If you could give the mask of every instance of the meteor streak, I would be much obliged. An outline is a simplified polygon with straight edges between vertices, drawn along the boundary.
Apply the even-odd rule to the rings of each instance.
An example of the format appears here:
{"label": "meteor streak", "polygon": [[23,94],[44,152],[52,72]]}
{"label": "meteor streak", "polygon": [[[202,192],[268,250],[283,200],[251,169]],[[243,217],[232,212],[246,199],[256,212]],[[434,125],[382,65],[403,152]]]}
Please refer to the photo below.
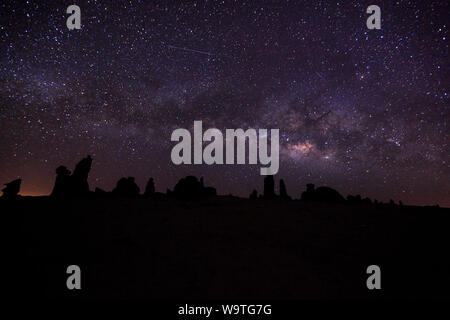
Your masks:
{"label": "meteor streak", "polygon": [[215,56],[215,54],[208,52],[192,49],[191,49],[184,47],[180,47],[169,45],[168,46],[169,48],[179,50],[191,52],[196,53],[202,54],[210,56]]}

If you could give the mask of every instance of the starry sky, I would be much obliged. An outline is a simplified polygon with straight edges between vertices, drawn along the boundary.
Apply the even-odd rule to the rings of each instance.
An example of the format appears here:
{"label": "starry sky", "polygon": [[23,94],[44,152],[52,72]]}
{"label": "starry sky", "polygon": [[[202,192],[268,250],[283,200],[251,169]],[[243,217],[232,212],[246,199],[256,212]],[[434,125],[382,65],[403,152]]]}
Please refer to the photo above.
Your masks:
{"label": "starry sky", "polygon": [[[134,176],[142,191],[149,177],[154,177],[157,191],[164,192],[186,174],[204,176],[205,184],[215,186],[220,194],[248,195],[255,188],[262,192],[263,177],[259,174],[260,165],[173,165],[169,153],[175,144],[169,138],[175,128],[192,128],[194,120],[203,120],[203,128],[280,128],[280,169],[276,178],[284,178],[289,195],[298,198],[308,182],[335,188],[343,194],[359,194],[383,201],[402,200],[405,204],[450,206],[449,94],[448,23],[449,1],[196,1],[1,1],[0,11],[0,182],[5,183],[19,177],[23,178],[21,193],[31,195],[51,193],[57,165],[66,165],[70,170],[83,157],[90,153],[94,160],[89,180],[91,191],[97,186],[110,191],[121,176]],[[81,30],[68,31],[66,8],[75,3],[81,8]],[[376,3],[381,9],[381,30],[368,30],[366,7]]]}

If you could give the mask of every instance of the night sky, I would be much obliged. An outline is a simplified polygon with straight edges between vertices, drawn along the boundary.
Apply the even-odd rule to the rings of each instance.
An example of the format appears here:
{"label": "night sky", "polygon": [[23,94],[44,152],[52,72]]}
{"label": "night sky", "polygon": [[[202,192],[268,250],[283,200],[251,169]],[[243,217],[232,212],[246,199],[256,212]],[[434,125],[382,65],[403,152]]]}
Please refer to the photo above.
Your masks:
{"label": "night sky", "polygon": [[[90,153],[94,160],[89,180],[91,191],[97,186],[110,191],[121,176],[134,176],[142,191],[149,177],[154,177],[157,191],[164,192],[186,174],[204,176],[205,184],[215,186],[220,194],[248,195],[255,188],[262,192],[263,177],[259,173],[260,165],[173,165],[169,154],[175,143],[169,139],[175,128],[192,128],[194,120],[203,120],[203,128],[280,128],[280,168],[276,178],[285,178],[289,195],[298,198],[308,182],[332,187],[344,194],[359,194],[383,201],[400,200],[407,204],[450,206],[449,97],[448,31],[449,11],[448,1],[197,1],[1,1],[0,9],[0,182],[5,183],[19,177],[23,178],[21,195],[50,194],[54,182],[56,166],[65,165],[72,170],[79,160]],[[74,3],[81,7],[82,29],[70,31],[66,26],[66,8]],[[379,5],[382,17],[381,30],[368,30],[366,8],[372,4]]]}

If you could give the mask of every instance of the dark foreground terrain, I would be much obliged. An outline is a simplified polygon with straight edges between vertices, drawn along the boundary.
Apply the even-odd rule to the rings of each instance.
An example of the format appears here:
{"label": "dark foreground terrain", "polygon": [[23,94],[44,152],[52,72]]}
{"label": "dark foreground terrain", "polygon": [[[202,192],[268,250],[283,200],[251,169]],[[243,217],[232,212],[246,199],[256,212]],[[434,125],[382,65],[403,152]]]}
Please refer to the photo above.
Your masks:
{"label": "dark foreground terrain", "polygon": [[[181,201],[167,198],[153,199],[110,199],[88,198],[57,200],[44,197],[26,197],[12,201],[0,200],[0,210],[15,219],[20,229],[11,242],[15,254],[13,279],[19,296],[30,298],[75,298],[234,299],[411,298],[450,298],[450,262],[448,258],[450,239],[450,210],[433,207],[419,207],[376,205],[330,205],[297,201],[265,200],[251,200],[228,197],[216,197],[195,201]],[[82,289],[70,291],[66,288],[66,268],[71,264],[80,265],[82,273]],[[368,290],[366,286],[366,268],[373,264],[381,266],[381,290]]]}

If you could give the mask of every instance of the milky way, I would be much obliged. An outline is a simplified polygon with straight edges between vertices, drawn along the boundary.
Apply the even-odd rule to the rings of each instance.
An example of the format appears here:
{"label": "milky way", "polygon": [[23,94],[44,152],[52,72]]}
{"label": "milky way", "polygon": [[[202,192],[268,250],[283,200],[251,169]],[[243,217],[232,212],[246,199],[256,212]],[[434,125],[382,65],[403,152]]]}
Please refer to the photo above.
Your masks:
{"label": "milky way", "polygon": [[[56,167],[62,164],[72,168],[77,161],[89,153],[94,159],[89,186],[111,190],[121,176],[135,176],[142,190],[148,177],[155,177],[157,191],[164,192],[185,174],[204,176],[206,184],[216,186],[219,194],[247,195],[255,188],[262,192],[262,180],[258,166],[244,165],[225,166],[189,165],[175,166],[170,160],[170,133],[177,128],[192,128],[193,120],[202,120],[204,128],[280,128],[280,170],[276,177],[285,179],[289,193],[297,198],[307,182],[334,187],[344,195],[357,193],[384,201],[391,199],[409,204],[437,204],[450,206],[448,22],[448,1],[378,1],[370,2],[282,1],[241,1],[51,1],[2,1],[0,8],[0,182],[4,183],[19,177],[23,179],[22,194],[49,194],[53,185]],[[75,2],[81,9],[82,30],[68,30],[66,8]],[[376,3],[381,9],[382,21],[381,30],[368,30],[366,7]]]}

